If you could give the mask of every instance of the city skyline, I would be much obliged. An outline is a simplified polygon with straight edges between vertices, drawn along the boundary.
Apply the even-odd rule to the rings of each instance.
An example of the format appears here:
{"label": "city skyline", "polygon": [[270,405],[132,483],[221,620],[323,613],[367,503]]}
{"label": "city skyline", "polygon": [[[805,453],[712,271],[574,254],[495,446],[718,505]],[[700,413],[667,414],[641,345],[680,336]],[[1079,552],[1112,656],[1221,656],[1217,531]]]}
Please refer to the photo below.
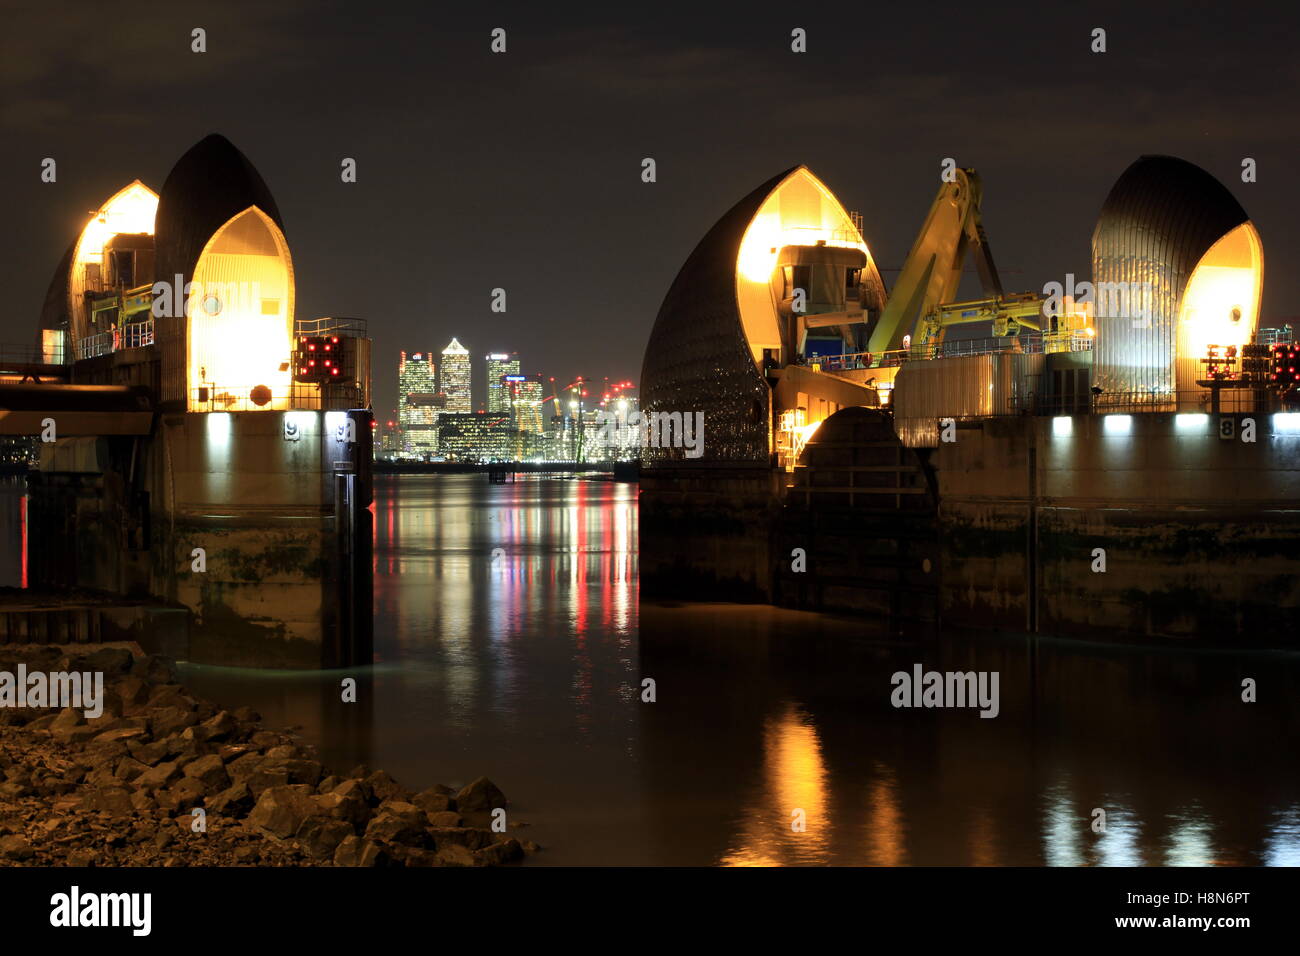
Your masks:
{"label": "city skyline", "polygon": [[[442,354],[452,357],[455,377],[462,387],[467,376],[471,385],[482,378],[486,399],[473,401],[471,410],[450,407],[447,394],[442,389],[443,367],[429,350],[400,351],[396,375],[398,402],[388,415],[376,414],[377,438],[374,448],[377,457],[442,460],[478,456],[564,460],[579,453],[577,434],[567,434],[565,421],[581,418],[593,428],[600,426],[599,414],[615,414],[622,420],[617,433],[618,454],[626,457],[632,446],[625,416],[638,407],[635,384],[631,380],[589,379],[582,376],[563,386],[540,370],[525,372],[526,364],[517,351],[488,352],[477,363],[455,335]],[[474,374],[475,364],[482,365],[483,375]],[[500,390],[490,388],[495,377]]]}

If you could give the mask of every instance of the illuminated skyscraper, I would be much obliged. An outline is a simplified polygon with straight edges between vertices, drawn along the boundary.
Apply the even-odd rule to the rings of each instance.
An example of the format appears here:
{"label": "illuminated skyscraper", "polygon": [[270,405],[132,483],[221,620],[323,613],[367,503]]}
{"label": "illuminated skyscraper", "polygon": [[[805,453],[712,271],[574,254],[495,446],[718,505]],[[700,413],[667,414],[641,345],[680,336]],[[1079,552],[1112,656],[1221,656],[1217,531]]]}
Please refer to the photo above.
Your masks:
{"label": "illuminated skyscraper", "polygon": [[520,363],[517,353],[492,353],[486,356],[486,367],[487,397],[486,410],[490,413],[506,412],[510,406],[508,389],[504,386],[502,377],[508,375],[518,375],[520,371]]}
{"label": "illuminated skyscraper", "polygon": [[508,375],[505,381],[508,408],[512,415],[515,428],[521,431],[539,435],[543,432],[543,411],[544,395],[543,386],[540,376],[527,377],[522,375]]}
{"label": "illuminated skyscraper", "polygon": [[472,412],[471,387],[471,365],[468,352],[454,337],[442,353],[442,362],[439,372],[439,389],[446,397],[445,409],[449,413],[468,413]]}
{"label": "illuminated skyscraper", "polygon": [[428,353],[416,352],[409,354],[402,352],[399,364],[399,422],[401,429],[403,450],[411,454],[423,455],[437,450],[437,419],[439,408],[434,362]]}

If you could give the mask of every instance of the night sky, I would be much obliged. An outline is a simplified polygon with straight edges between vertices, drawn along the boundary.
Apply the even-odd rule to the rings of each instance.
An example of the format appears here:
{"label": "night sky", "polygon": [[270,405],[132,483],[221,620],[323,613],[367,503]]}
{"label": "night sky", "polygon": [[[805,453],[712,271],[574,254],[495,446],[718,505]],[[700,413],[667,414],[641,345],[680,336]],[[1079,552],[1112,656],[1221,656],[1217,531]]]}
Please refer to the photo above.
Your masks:
{"label": "night sky", "polygon": [[[643,349],[661,299],[696,242],[724,211],[759,183],[788,166],[804,162],[865,220],[864,234],[888,285],[894,280],[935,194],[944,156],[980,170],[984,183],[984,221],[1008,292],[1090,274],[1090,232],[1111,183],[1141,153],[1168,153],[1202,166],[1226,184],[1258,225],[1265,247],[1264,326],[1300,314],[1297,90],[1300,13],[1290,6],[1177,4],[1155,13],[1120,4],[1042,4],[1015,13],[981,4],[790,4],[785,6],[616,4],[583,16],[501,6],[309,2],[22,5],[4,0],[0,105],[7,297],[0,342],[31,343],[50,274],[90,210],[135,177],[157,190],[179,155],[210,131],[225,134],[258,168],[278,201],[297,270],[297,316],[344,315],[366,318],[375,342],[376,410],[383,416],[395,405],[398,351],[440,350],[454,334],[471,351],[479,396],[484,352],[517,349],[526,370],[558,378],[639,378]],[[1257,159],[1259,182],[1242,184],[1239,169],[1243,156]],[[490,30],[508,30],[508,53],[490,53]],[[190,30],[207,29],[208,53],[190,53]],[[1092,28],[1107,29],[1108,53],[1089,52]],[[358,160],[358,183],[339,181],[344,156]],[[792,28],[807,29],[808,53],[790,52]],[[656,158],[658,183],[641,182],[641,158]],[[58,160],[58,183],[40,182],[40,162]],[[508,313],[490,312],[490,292],[507,289]]]}

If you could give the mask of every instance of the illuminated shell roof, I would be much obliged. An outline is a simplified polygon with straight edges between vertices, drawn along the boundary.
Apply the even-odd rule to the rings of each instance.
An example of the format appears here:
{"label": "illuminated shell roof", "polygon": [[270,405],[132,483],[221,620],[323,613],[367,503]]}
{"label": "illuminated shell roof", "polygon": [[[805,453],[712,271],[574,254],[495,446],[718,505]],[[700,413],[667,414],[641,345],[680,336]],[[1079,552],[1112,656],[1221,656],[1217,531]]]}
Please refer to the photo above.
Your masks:
{"label": "illuminated shell roof", "polygon": [[[703,459],[765,461],[770,453],[768,426],[771,392],[759,368],[763,349],[779,343],[776,309],[768,283],[781,246],[824,243],[861,249],[867,260],[867,279],[883,294],[883,285],[860,234],[832,192],[805,167],[796,165],[763,183],[726,212],[700,241],[679,271],[659,310],[644,356],[641,383],[642,408],[647,411],[704,412],[708,432]],[[680,450],[646,449],[647,460],[679,457]]]}
{"label": "illuminated shell roof", "polygon": [[86,334],[83,296],[88,289],[87,270],[90,266],[101,267],[105,245],[118,235],[152,235],[158,199],[157,194],[137,179],[109,197],[91,215],[56,268],[43,305],[40,320],[40,329],[66,329],[77,338]]}
{"label": "illuminated shell roof", "polygon": [[1129,166],[1116,182],[1103,205],[1092,239],[1094,260],[1128,256],[1157,258],[1186,282],[1202,255],[1222,236],[1249,218],[1234,196],[1215,177],[1192,163],[1170,156],[1143,156]]}
{"label": "illuminated shell roof", "polygon": [[1108,392],[1168,391],[1173,388],[1173,362],[1177,322],[1185,289],[1200,259],[1223,236],[1249,219],[1246,213],[1227,188],[1208,172],[1189,162],[1171,156],[1152,155],[1140,157],[1119,177],[1104,203],[1092,237],[1093,282],[1148,289],[1144,294],[1150,309],[1150,322],[1134,322],[1131,316],[1098,317],[1095,360],[1097,382]]}
{"label": "illuminated shell roof", "polygon": [[161,190],[155,227],[157,258],[157,275],[160,280],[178,273],[188,278],[209,239],[231,219],[251,206],[256,206],[269,216],[283,232],[284,227],[277,205],[261,176],[245,156],[224,136],[213,134],[204,138],[181,157],[170,172]]}
{"label": "illuminated shell roof", "polygon": [[[765,460],[768,454],[767,420],[770,391],[752,359],[739,314],[736,292],[736,267],[742,240],[758,209],[773,190],[799,167],[790,168],[762,184],[726,212],[699,242],[678,273],[661,306],[647,344],[641,378],[642,409],[646,411],[699,410],[706,414],[706,458]],[[645,449],[648,458],[653,457],[654,449]]]}

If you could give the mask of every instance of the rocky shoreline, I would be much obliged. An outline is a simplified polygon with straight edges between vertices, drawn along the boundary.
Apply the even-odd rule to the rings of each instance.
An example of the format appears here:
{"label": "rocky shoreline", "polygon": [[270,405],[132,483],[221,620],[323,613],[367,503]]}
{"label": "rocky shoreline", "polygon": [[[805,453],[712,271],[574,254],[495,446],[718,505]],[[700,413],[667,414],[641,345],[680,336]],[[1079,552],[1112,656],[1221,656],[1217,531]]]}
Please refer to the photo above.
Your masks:
{"label": "rocky shoreline", "polygon": [[0,865],[57,866],[482,866],[511,863],[540,848],[509,834],[523,824],[504,826],[506,796],[485,777],[457,791],[440,785],[413,793],[383,771],[359,767],[342,776],[323,767],[314,748],[293,734],[263,728],[260,716],[247,708],[225,712],[179,685],[174,662],[156,655],[136,656],[129,649],[0,645],[0,671],[14,673],[21,662],[29,672],[103,672],[103,714],[88,721],[81,711],[0,707]]}

